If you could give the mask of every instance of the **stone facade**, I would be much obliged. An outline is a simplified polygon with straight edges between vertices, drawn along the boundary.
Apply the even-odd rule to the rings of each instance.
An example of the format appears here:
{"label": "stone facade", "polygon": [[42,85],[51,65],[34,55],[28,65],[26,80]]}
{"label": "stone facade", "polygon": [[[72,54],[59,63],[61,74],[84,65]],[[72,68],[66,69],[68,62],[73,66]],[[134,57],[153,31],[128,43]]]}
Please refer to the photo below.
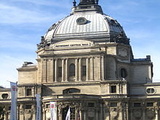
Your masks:
{"label": "stone facade", "polygon": [[[87,2],[86,0],[82,0],[76,7],[75,2],[71,15],[53,25],[42,38],[40,43],[38,44],[37,55],[37,64],[34,65],[29,62],[25,62],[22,67],[18,68],[18,97],[17,102],[18,120],[35,120],[36,112],[36,105],[35,94],[41,94],[42,108],[42,120],[50,120],[50,102],[54,101],[57,102],[57,120],[64,120],[69,106],[71,109],[71,120],[160,120],[160,104],[159,100],[160,88],[160,83],[152,83],[153,71],[153,66],[149,55],[145,58],[137,59],[133,57],[132,49],[123,29],[117,21],[103,13],[101,8],[98,4],[98,1]],[[8,120],[10,117],[10,89],[0,88],[0,105],[3,109],[4,113],[0,115],[0,119]]]}

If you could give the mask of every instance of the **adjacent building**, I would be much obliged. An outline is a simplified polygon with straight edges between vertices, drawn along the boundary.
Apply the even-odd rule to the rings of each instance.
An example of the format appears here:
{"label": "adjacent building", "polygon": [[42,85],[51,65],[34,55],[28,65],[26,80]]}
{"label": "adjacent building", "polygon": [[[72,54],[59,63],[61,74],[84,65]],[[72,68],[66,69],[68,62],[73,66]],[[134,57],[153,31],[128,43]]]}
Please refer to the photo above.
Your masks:
{"label": "adjacent building", "polygon": [[[71,110],[71,120],[160,120],[160,83],[152,83],[153,71],[153,65],[149,54],[145,58],[135,59],[132,50],[130,43],[130,41],[126,35],[121,25],[113,18],[103,13],[101,6],[98,4],[98,0],[80,0],[80,3],[73,2],[73,6],[71,14],[51,26],[48,30],[45,35],[41,37],[41,41],[37,46],[37,64],[35,65],[30,62],[26,62],[18,69],[18,98],[17,100],[18,120],[35,120],[36,112],[36,105],[35,94],[41,94],[42,110],[42,120],[50,120],[50,102],[57,102],[57,120],[64,120],[69,106]],[[4,109],[0,116],[0,119],[8,120],[10,117],[10,89],[0,88],[0,106]]]}

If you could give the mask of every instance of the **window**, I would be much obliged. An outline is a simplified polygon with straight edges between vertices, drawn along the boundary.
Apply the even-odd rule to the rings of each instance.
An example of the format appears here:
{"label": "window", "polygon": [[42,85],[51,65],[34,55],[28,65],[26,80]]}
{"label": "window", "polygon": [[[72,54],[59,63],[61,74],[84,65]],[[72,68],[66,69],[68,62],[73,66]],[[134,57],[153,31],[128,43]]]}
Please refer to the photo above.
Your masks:
{"label": "window", "polygon": [[121,68],[120,73],[120,74],[122,78],[126,78],[127,76],[127,72],[125,68]]}
{"label": "window", "polygon": [[110,93],[116,93],[116,85],[112,86],[110,86]]}
{"label": "window", "polygon": [[153,102],[148,102],[147,105],[147,107],[152,107],[153,106]]}
{"label": "window", "polygon": [[95,107],[95,104],[93,103],[88,103],[88,107]]}
{"label": "window", "polygon": [[4,93],[6,94],[2,94],[2,98],[5,99],[9,98],[8,97],[8,94]]}
{"label": "window", "polygon": [[117,107],[117,103],[116,102],[112,102],[111,104],[110,102],[110,107]]}
{"label": "window", "polygon": [[82,66],[82,76],[86,76],[86,66]]}
{"label": "window", "polygon": [[58,77],[62,77],[62,67],[58,67]]}
{"label": "window", "polygon": [[32,107],[32,105],[25,105],[25,109],[31,109]]}
{"label": "window", "polygon": [[134,103],[134,107],[141,107],[141,103]]}
{"label": "window", "polygon": [[50,108],[50,104],[46,104],[46,108]]}
{"label": "window", "polygon": [[69,76],[75,76],[75,64],[71,63],[73,64],[70,64],[69,69]]}
{"label": "window", "polygon": [[80,93],[80,90],[75,88],[71,88],[63,90],[63,94],[67,94],[76,93]]}
{"label": "window", "polygon": [[26,91],[26,96],[31,96],[32,94],[32,89],[31,88],[27,88]]}
{"label": "window", "polygon": [[149,94],[154,93],[155,92],[154,88],[147,88],[146,92]]}

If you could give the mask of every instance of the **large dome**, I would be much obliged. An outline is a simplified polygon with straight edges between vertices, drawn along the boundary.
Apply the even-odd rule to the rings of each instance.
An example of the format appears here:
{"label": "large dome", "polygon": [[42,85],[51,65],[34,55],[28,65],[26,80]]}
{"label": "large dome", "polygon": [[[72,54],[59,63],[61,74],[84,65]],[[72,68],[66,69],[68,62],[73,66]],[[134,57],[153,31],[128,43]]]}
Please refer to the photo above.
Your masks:
{"label": "large dome", "polygon": [[79,39],[83,39],[92,41],[97,42],[116,42],[120,43],[129,44],[129,40],[128,40],[122,27],[116,20],[109,16],[103,13],[101,7],[97,4],[99,3],[88,3],[87,1],[85,2],[83,0],[76,6],[74,2],[74,6],[70,15],[59,21],[51,26],[46,33],[42,38],[42,42],[48,45],[50,44],[54,44],[54,43],[66,40]]}

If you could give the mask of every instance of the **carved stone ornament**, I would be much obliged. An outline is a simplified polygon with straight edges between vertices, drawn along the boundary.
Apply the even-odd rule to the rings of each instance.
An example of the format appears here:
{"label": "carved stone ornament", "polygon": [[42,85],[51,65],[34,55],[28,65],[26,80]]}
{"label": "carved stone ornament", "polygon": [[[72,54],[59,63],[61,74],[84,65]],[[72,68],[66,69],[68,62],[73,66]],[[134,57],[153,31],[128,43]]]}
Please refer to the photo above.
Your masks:
{"label": "carved stone ornament", "polygon": [[133,111],[133,116],[138,119],[140,119],[142,116],[142,110],[138,109],[137,109]]}
{"label": "carved stone ornament", "polygon": [[26,119],[24,120],[32,120],[32,113],[28,114],[25,115]]}
{"label": "carved stone ornament", "polygon": [[95,113],[94,109],[89,109],[88,112],[88,116],[90,117],[94,117]]}
{"label": "carved stone ornament", "polygon": [[146,114],[149,119],[151,119],[155,118],[155,114],[156,114],[154,109],[147,109]]}
{"label": "carved stone ornament", "polygon": [[118,55],[122,57],[127,57],[128,55],[127,49],[123,48],[121,48],[120,50],[119,48]]}
{"label": "carved stone ornament", "polygon": [[116,120],[117,119],[119,115],[119,110],[118,112],[117,108],[115,108],[111,109],[111,112],[110,112],[112,119]]}

